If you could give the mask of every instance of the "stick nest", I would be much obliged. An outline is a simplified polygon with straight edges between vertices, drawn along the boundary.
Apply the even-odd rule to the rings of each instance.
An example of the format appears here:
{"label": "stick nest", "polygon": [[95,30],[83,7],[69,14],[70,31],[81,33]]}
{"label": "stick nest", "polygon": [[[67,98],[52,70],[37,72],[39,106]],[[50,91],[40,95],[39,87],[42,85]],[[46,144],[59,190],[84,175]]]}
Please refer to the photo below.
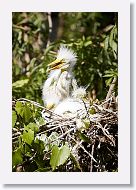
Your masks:
{"label": "stick nest", "polygon": [[[85,104],[85,111],[80,110],[80,117],[71,117],[67,118],[55,114],[51,111],[46,109],[37,103],[32,101],[29,101],[36,106],[43,108],[41,113],[45,116],[46,123],[45,125],[41,125],[37,134],[37,137],[40,138],[45,134],[49,137],[53,132],[58,135],[56,139],[49,142],[50,144],[55,142],[59,142],[59,146],[63,145],[63,144],[67,143],[71,151],[71,157],[67,160],[67,164],[64,165],[58,170],[70,172],[76,171],[93,172],[102,172],[106,171],[113,172],[118,170],[118,116],[117,103],[114,97],[111,97],[107,100],[103,101],[99,103],[94,102],[88,109]],[[13,127],[13,144],[15,143],[18,136],[22,134],[21,129],[18,133]],[[43,160],[48,156],[46,151]],[[23,102],[28,101],[25,99],[18,100]]]}

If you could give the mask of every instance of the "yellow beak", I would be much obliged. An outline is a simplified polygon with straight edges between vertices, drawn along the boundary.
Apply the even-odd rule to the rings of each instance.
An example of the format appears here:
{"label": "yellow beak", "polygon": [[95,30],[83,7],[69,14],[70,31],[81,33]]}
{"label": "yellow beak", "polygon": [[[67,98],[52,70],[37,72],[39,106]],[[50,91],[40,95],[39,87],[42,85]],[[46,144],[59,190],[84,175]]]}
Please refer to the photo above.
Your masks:
{"label": "yellow beak", "polygon": [[59,69],[62,65],[64,63],[63,60],[56,59],[56,60],[49,64],[48,63],[49,68],[48,71],[55,70],[55,69]]}

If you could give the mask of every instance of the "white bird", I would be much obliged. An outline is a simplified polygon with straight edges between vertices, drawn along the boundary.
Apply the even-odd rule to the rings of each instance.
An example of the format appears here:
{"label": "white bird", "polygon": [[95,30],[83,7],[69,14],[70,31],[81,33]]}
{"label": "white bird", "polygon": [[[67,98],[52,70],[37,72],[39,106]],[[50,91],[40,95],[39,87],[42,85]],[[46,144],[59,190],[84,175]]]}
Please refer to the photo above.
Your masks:
{"label": "white bird", "polygon": [[[58,52],[56,60],[49,64],[49,68],[48,71],[50,72],[48,78],[45,82],[43,88],[43,100],[45,105],[47,109],[52,109],[55,114],[65,117],[78,117],[78,113],[86,109],[85,106],[84,102],[82,101],[86,95],[86,89],[82,87],[78,87],[75,79],[73,75],[72,70],[77,61],[76,55],[73,51],[62,45],[61,46]],[[47,117],[48,113],[44,113],[43,117]]]}
{"label": "white bird", "polygon": [[42,94],[44,105],[49,109],[54,108],[61,102],[65,99],[69,97],[72,88],[76,88],[76,84],[77,85],[72,73],[72,70],[76,62],[77,58],[76,54],[71,50],[66,47],[67,46],[61,45],[59,51],[58,51],[56,60],[51,63],[47,66],[49,66],[48,72],[50,72],[48,77],[44,84]]}
{"label": "white bird", "polygon": [[86,89],[82,87],[78,87],[72,91],[71,96],[65,99],[57,105],[58,106],[54,109],[54,113],[55,113],[61,116],[66,117],[79,117],[81,112],[82,112],[82,116],[85,111],[86,113],[86,110],[85,103],[88,108],[86,100],[85,102],[86,93]]}

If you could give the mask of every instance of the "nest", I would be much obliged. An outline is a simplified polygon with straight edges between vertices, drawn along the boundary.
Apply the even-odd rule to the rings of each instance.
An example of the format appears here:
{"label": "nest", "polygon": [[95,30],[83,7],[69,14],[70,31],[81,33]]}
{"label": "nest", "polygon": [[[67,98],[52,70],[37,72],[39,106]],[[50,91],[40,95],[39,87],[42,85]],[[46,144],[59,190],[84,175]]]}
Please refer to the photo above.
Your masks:
{"label": "nest", "polygon": [[[59,147],[67,142],[69,147],[71,151],[71,158],[68,159],[67,164],[61,167],[60,171],[66,171],[71,172],[75,171],[94,172],[102,172],[106,171],[111,172],[118,170],[118,118],[117,103],[114,97],[111,97],[107,100],[103,101],[99,103],[94,102],[88,109],[85,104],[85,111],[80,110],[80,113],[82,113],[82,118],[81,115],[78,117],[70,117],[66,118],[55,114],[51,111],[46,109],[36,102],[28,101],[32,103],[36,106],[42,108],[42,115],[44,115],[47,124],[40,126],[37,135],[40,139],[45,133],[49,137],[53,131],[58,134],[57,139],[50,141],[50,143],[54,143],[54,141],[59,141]],[[17,138],[21,135],[23,130],[17,131],[17,129],[13,128],[13,144],[16,142]],[[23,99],[18,100],[21,101],[27,101],[29,100]],[[46,152],[43,159],[46,159]]]}

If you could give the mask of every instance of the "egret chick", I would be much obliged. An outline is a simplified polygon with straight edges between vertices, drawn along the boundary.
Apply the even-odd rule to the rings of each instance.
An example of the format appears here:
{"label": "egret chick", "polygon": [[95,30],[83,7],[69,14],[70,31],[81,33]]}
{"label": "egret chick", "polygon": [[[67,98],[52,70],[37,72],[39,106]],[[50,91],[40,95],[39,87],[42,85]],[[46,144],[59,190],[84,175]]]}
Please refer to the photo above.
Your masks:
{"label": "egret chick", "polygon": [[79,87],[73,90],[71,95],[70,97],[65,99],[57,105],[57,106],[54,111],[54,113],[55,113],[64,117],[76,117],[80,116],[77,114],[81,111],[84,112],[86,108],[85,106],[85,102],[83,100],[85,99],[86,95],[86,89],[82,87]]}
{"label": "egret chick", "polygon": [[44,104],[48,109],[55,108],[60,102],[69,97],[70,93],[70,89],[72,88],[72,80],[75,80],[72,73],[72,70],[77,60],[76,55],[73,51],[67,48],[66,46],[62,45],[61,44],[59,51],[58,51],[56,60],[49,64],[48,67],[49,67],[48,70],[49,74],[48,77],[43,86],[42,95]]}

